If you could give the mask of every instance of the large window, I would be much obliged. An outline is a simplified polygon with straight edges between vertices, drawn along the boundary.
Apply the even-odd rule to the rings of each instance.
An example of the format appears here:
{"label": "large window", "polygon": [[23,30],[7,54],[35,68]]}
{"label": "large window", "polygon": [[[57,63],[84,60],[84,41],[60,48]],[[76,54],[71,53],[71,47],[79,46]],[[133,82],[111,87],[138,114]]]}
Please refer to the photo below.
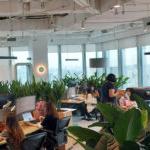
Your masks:
{"label": "large window", "polygon": [[13,47],[11,48],[12,52],[12,56],[16,56],[17,58],[17,59],[12,61],[13,64],[22,63],[30,63],[30,60],[27,58],[31,57],[30,54],[29,49],[28,51],[28,47]]}
{"label": "large window", "polygon": [[109,50],[107,51],[106,52],[106,56],[107,60],[108,64],[107,62],[108,65],[106,69],[107,74],[112,73],[116,75],[118,75],[118,50]]}
{"label": "large window", "polygon": [[12,78],[15,78],[20,81],[20,82],[24,84],[27,81],[31,81],[32,79],[32,67],[30,58],[31,58],[30,54],[31,54],[29,50],[28,51],[28,47],[12,47],[11,49],[12,54],[10,55],[15,56],[18,58],[13,60],[12,59],[13,70],[12,70],[15,77]]}
{"label": "large window", "polygon": [[142,70],[143,76],[143,86],[150,86],[150,55],[144,55],[145,52],[150,52],[150,46],[144,46],[142,47],[143,57],[143,72]]}
{"label": "large window", "polygon": [[128,82],[125,86],[126,87],[137,87],[138,85],[138,77],[137,62],[137,49],[135,46],[134,48],[130,48],[124,49],[122,53],[123,65],[123,75],[129,77],[129,81]]}
{"label": "large window", "polygon": [[75,75],[73,74],[81,75],[83,74],[83,70],[82,57],[82,50],[81,45],[63,45],[61,48],[62,52],[61,50],[62,54],[61,52],[62,68],[62,76],[65,76],[66,74]]}
{"label": "large window", "polygon": [[54,79],[58,78],[58,46],[49,46],[48,49],[48,64],[49,68],[48,66],[49,74],[49,79],[50,81]]}
{"label": "large window", "polygon": [[96,72],[96,68],[90,68],[90,59],[92,58],[96,58],[96,48],[94,44],[87,44],[86,47],[86,63],[87,75],[88,77],[95,74]]}

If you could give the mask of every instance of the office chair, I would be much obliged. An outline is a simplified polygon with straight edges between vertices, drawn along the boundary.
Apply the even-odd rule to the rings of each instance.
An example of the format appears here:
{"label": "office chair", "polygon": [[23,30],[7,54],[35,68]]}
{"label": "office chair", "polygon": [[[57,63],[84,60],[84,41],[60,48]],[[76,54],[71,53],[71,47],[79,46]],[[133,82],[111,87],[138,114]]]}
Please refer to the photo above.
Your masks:
{"label": "office chair", "polygon": [[54,131],[49,130],[45,130],[45,129],[43,130],[47,132],[47,137],[46,142],[48,145],[46,147],[52,146],[53,144],[53,148],[50,149],[52,149],[56,148],[67,143],[67,132],[66,130],[68,126],[70,121],[70,117],[66,117],[62,119],[58,119],[56,125],[56,127]]}
{"label": "office chair", "polygon": [[23,140],[22,144],[21,148],[22,146],[22,150],[30,150],[28,149],[33,150],[40,150],[42,148],[46,138],[47,134],[46,132],[42,132],[40,133],[39,133],[29,136],[25,139]]}

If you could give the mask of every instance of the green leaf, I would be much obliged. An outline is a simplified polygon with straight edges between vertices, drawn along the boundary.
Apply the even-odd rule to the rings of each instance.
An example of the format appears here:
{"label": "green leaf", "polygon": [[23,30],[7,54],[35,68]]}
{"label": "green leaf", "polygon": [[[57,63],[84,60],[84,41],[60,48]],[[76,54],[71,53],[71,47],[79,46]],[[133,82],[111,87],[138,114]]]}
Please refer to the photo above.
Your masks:
{"label": "green leaf", "polygon": [[140,146],[135,142],[131,141],[126,141],[122,144],[121,149],[122,150],[140,150]]}
{"label": "green leaf", "polygon": [[148,117],[150,121],[150,108],[148,104],[144,101],[144,99],[139,96],[135,94],[133,94],[132,97],[132,99],[136,101],[138,106],[138,108],[140,108],[142,110],[147,110],[148,114]]}
{"label": "green leaf", "polygon": [[147,128],[148,124],[148,111],[146,110],[141,110],[141,113],[142,117],[141,115],[142,123],[144,129]]}
{"label": "green leaf", "polygon": [[101,136],[100,133],[97,132],[90,129],[77,126],[72,126],[68,127],[69,134],[70,133],[79,139],[79,141],[84,142],[89,142],[87,141],[92,140],[95,145],[96,145],[96,144],[99,140]]}
{"label": "green leaf", "polygon": [[140,110],[136,109],[132,109],[128,111],[121,115],[120,115],[119,119],[117,119],[115,124],[114,131],[114,135],[116,139],[117,139],[120,144],[121,144],[125,141],[134,141],[137,137],[143,128],[142,121],[141,117],[142,117]]}
{"label": "green leaf", "polygon": [[95,123],[94,123],[88,126],[89,128],[94,127],[99,127],[108,128],[112,127],[112,124],[111,124],[107,122],[97,122]]}
{"label": "green leaf", "polygon": [[70,135],[68,135],[68,136],[76,141],[78,142],[76,143],[78,143],[86,150],[94,150],[94,149],[85,144],[84,144],[79,140]]}
{"label": "green leaf", "polygon": [[100,103],[98,104],[97,105],[98,110],[103,114],[103,115],[109,123],[114,124],[118,118],[119,118],[122,113],[124,113],[122,110],[116,107],[109,104],[106,104]]}

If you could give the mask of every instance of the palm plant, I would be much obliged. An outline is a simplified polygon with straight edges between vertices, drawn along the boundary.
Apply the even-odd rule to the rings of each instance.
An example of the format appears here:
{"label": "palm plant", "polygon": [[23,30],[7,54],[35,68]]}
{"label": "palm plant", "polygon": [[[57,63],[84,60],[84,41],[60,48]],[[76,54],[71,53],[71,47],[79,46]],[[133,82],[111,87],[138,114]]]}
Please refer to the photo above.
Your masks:
{"label": "palm plant", "polygon": [[55,80],[52,82],[52,86],[49,96],[51,101],[54,102],[54,103],[57,107],[59,110],[61,107],[61,100],[64,95],[65,91],[65,85],[63,81],[64,80]]}

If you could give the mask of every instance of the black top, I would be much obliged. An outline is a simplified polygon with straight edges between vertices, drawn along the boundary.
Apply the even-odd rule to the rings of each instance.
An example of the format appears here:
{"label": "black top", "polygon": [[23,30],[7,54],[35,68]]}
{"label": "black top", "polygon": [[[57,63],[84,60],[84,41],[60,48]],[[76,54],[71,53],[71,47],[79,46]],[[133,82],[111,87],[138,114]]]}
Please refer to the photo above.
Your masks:
{"label": "black top", "polygon": [[41,124],[43,127],[44,128],[47,130],[55,131],[56,129],[57,122],[57,118],[54,117],[50,115],[47,115]]}
{"label": "black top", "polygon": [[107,102],[115,103],[115,101],[116,97],[110,97],[109,94],[109,90],[111,89],[115,89],[116,91],[116,89],[112,83],[108,81],[108,82],[105,83],[101,88],[101,98],[102,102],[106,103],[104,102],[108,103]]}

